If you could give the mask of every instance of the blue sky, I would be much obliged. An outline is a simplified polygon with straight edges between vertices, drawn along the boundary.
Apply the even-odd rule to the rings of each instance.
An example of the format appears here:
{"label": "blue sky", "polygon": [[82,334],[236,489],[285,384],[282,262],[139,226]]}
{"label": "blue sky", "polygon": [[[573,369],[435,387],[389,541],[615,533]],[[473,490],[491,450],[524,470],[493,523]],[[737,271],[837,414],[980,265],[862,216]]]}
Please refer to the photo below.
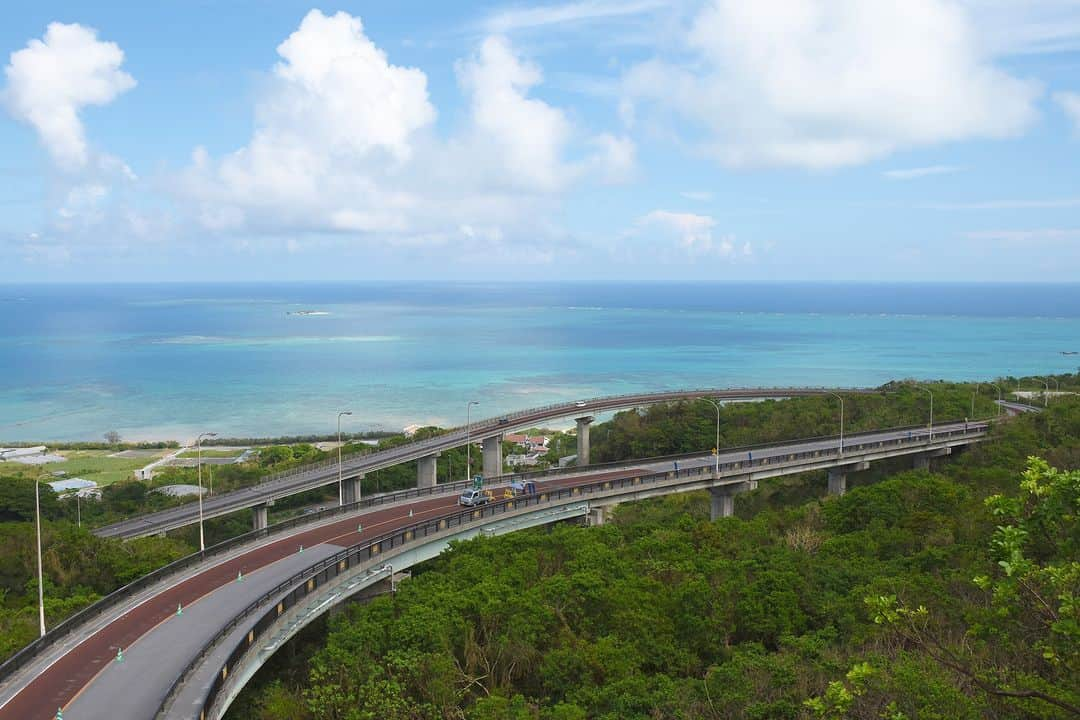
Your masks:
{"label": "blue sky", "polygon": [[6,8],[0,31],[0,254],[0,282],[115,280],[549,280],[1080,280],[1080,0],[786,0],[683,2],[588,0],[543,4],[395,2],[323,4],[234,0],[227,2],[43,2]]}

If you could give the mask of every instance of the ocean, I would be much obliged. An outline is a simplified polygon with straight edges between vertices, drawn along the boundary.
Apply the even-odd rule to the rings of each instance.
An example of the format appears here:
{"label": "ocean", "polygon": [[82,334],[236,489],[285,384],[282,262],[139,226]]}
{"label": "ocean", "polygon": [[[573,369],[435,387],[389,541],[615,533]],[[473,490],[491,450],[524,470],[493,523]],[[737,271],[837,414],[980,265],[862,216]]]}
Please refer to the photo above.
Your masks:
{"label": "ocean", "polygon": [[128,440],[189,439],[206,430],[225,436],[269,436],[334,432],[338,410],[351,410],[345,430],[397,430],[414,423],[450,426],[465,423],[466,404],[475,399],[474,417],[488,417],[543,404],[634,391],[697,387],[802,385],[865,386],[905,378],[961,380],[1077,371],[1080,357],[1061,352],[1080,350],[1080,285],[929,284],[477,284],[371,283],[351,284],[0,285],[0,441],[96,440],[112,430]]}

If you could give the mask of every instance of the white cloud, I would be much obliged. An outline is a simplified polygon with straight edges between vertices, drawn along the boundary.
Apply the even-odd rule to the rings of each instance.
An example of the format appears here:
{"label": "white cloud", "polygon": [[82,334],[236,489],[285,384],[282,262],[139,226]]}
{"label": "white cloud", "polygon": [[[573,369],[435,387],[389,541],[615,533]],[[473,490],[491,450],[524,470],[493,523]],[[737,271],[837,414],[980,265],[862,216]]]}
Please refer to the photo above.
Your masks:
{"label": "white cloud", "polygon": [[622,16],[635,15],[669,5],[665,0],[638,0],[634,1],[596,0],[582,0],[563,4],[518,8],[500,11],[488,17],[484,23],[486,32],[494,34],[504,34],[519,30],[542,28],[559,25],[609,19]]}
{"label": "white cloud", "polygon": [[911,180],[931,176],[956,173],[961,169],[959,167],[947,165],[934,165],[921,167],[889,170],[882,172],[883,176],[891,180]]}
{"label": "white cloud", "polygon": [[1080,93],[1072,92],[1059,92],[1054,94],[1054,99],[1073,123],[1076,132],[1080,134]]}
{"label": "white cloud", "polygon": [[1080,49],[1080,4],[1077,0],[962,0],[964,5],[978,28],[981,44],[994,54],[1009,55],[1026,55],[1074,52]]}
{"label": "white cloud", "polygon": [[[718,235],[714,233],[716,222],[711,216],[662,210],[655,210],[638,219],[637,224],[646,237],[659,238],[663,243],[676,245],[690,255],[717,255],[731,258],[735,253],[735,240],[733,235]],[[752,251],[749,242],[743,244],[743,255],[749,255]]]}
{"label": "white cloud", "polygon": [[620,184],[629,182],[635,178],[637,173],[636,154],[636,145],[631,139],[625,136],[615,136],[607,133],[603,133],[593,138],[591,144],[598,150],[593,157],[593,166],[602,181],[608,184]]}
{"label": "white cloud", "polygon": [[313,9],[277,51],[282,59],[274,68],[268,90],[257,104],[253,137],[244,147],[217,160],[198,148],[180,180],[181,195],[194,205],[192,214],[203,228],[240,234],[319,233],[332,232],[371,237],[399,245],[463,243],[495,245],[503,243],[512,228],[545,233],[549,231],[534,218],[550,213],[569,184],[591,175],[612,182],[633,172],[633,142],[612,136],[585,137],[560,109],[530,94],[544,79],[540,67],[522,58],[504,37],[490,36],[454,67],[469,110],[464,121],[450,137],[440,138],[435,125],[436,112],[427,93],[427,77],[421,69],[397,66],[366,36],[360,19],[341,12],[329,17]]}
{"label": "white cloud", "polygon": [[135,86],[134,78],[120,69],[125,55],[115,43],[99,41],[95,30],[76,24],[53,23],[49,24],[43,38],[31,40],[24,49],[12,53],[5,69],[7,86],[4,94],[7,106],[14,117],[33,126],[54,161],[64,170],[77,171],[87,166],[89,155],[83,126],[79,113],[87,105],[107,105],[121,94]]}
{"label": "white cloud", "polygon": [[492,36],[485,39],[475,57],[456,65],[460,81],[470,96],[471,111],[477,139],[487,144],[504,171],[525,189],[550,192],[560,189],[569,179],[570,170],[562,161],[562,154],[571,133],[570,125],[562,111],[528,95],[529,90],[542,81],[542,73],[537,65],[518,59],[505,37]]}
{"label": "white cloud", "polygon": [[1034,101],[1041,91],[1034,83],[1014,78],[996,67],[986,55],[963,8],[949,0],[910,0],[901,4],[884,0],[711,0],[694,19],[684,41],[688,58],[675,61],[656,58],[634,66],[624,79],[626,97],[663,113],[669,109],[696,125],[702,135],[691,139],[705,151],[729,166],[785,166],[825,168],[860,164],[900,149],[973,138],[1001,138],[1021,133],[1035,117]]}

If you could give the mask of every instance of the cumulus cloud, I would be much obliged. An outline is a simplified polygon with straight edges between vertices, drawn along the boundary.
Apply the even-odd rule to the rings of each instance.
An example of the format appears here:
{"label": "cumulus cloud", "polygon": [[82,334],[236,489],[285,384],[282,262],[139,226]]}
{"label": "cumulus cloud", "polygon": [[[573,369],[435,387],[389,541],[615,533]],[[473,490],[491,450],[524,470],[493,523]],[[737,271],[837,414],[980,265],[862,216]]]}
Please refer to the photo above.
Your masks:
{"label": "cumulus cloud", "polygon": [[901,4],[884,0],[712,0],[695,17],[684,39],[688,60],[672,61],[657,57],[633,67],[623,80],[626,98],[661,113],[671,110],[699,128],[693,142],[728,166],[784,166],[830,168],[863,163],[901,149],[972,138],[1001,138],[1021,133],[1035,117],[1034,102],[1042,90],[1034,83],[1012,77],[986,57],[964,8],[951,0],[910,0]]}
{"label": "cumulus cloud", "polygon": [[[644,237],[658,239],[664,244],[673,244],[690,255],[715,255],[725,257],[734,257],[737,253],[734,235],[714,234],[716,223],[714,218],[704,215],[663,210],[654,210],[638,219],[636,225]],[[748,256],[752,254],[752,246],[747,241],[742,248],[741,253]]]}
{"label": "cumulus cloud", "polygon": [[1077,133],[1080,133],[1080,93],[1072,92],[1059,92],[1054,94],[1054,99],[1072,122]]}
{"label": "cumulus cloud", "polygon": [[540,232],[534,217],[548,212],[568,185],[588,175],[606,178],[630,174],[635,146],[629,139],[606,136],[590,137],[575,128],[563,110],[532,95],[544,78],[540,67],[522,57],[503,36],[489,36],[454,67],[468,109],[464,122],[449,135],[440,137],[423,70],[395,65],[366,35],[361,20],[342,12],[329,16],[313,9],[277,50],[281,60],[274,66],[268,89],[256,106],[254,135],[245,146],[218,159],[197,148],[179,184],[201,226],[220,231],[273,233],[294,232],[339,232],[376,237],[399,244],[502,243],[514,224]]}
{"label": "cumulus cloud", "polygon": [[571,171],[562,161],[562,155],[570,134],[570,124],[562,111],[528,95],[529,90],[543,80],[539,67],[516,56],[506,38],[499,36],[485,38],[475,56],[457,65],[460,82],[469,95],[475,134],[487,143],[504,172],[525,190],[554,191],[564,186]]}
{"label": "cumulus cloud", "polygon": [[105,105],[136,85],[134,79],[120,68],[125,55],[116,43],[97,40],[96,30],[76,24],[54,23],[49,24],[43,39],[32,39],[25,48],[12,53],[5,71],[7,82],[4,98],[11,114],[34,128],[53,159],[63,170],[78,171],[88,166],[89,153],[80,111],[88,105]]}

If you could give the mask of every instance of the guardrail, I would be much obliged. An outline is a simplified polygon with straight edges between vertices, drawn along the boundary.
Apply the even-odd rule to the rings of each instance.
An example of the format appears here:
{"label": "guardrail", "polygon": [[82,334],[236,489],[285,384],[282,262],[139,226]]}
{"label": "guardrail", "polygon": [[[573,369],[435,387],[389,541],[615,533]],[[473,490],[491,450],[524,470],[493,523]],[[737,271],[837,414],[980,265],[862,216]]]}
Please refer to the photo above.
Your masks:
{"label": "guardrail", "polygon": [[414,497],[455,492],[472,484],[461,481],[427,488],[412,488],[371,496],[357,502],[291,518],[267,527],[240,535],[184,557],[149,573],[120,588],[60,622],[43,636],[36,639],[0,664],[0,684],[4,683],[11,675],[67,636],[79,626],[102,615],[145,588],[209,559],[219,556],[239,547],[297,527],[339,515],[348,514],[362,508],[379,506]]}
{"label": "guardrail", "polygon": [[[443,533],[453,528],[471,525],[475,521],[531,506],[549,505],[566,498],[576,498],[628,487],[637,487],[672,480],[671,473],[661,472],[643,475],[631,474],[616,478],[606,478],[595,482],[542,491],[535,495],[505,499],[467,510],[459,511],[409,525],[354,545],[295,574],[251,603],[218,631],[175,680],[154,718],[164,718],[184,683],[199,666],[239,625],[265,605],[278,598],[268,610],[262,614],[244,637],[232,650],[204,695],[200,710],[202,718],[216,700],[229,676],[260,637],[273,627],[277,619],[301,600],[340,575],[361,564],[376,559],[391,549],[418,542],[432,535]],[[971,423],[967,427],[935,432],[931,440],[929,431],[922,431],[890,440],[844,445],[845,454],[854,454],[879,448],[917,445],[930,448],[939,441],[984,434],[991,424],[987,422]],[[796,462],[810,458],[840,456],[839,447],[830,447],[768,458],[720,463],[721,473]],[[679,471],[678,483],[700,476],[712,474],[714,468],[706,466]]]}
{"label": "guardrail", "polygon": [[[187,556],[143,576],[68,617],[0,664],[0,686],[17,671],[31,662],[43,652],[59,642],[80,626],[102,615],[145,588],[209,559],[220,556],[239,547],[303,525],[351,513],[362,508],[375,507],[411,498],[458,492],[470,486],[470,481],[458,481],[425,488],[411,488],[370,496],[360,501],[293,518],[237,536]],[[583,472],[585,468],[569,467],[502,475],[492,480],[497,483],[561,476]],[[703,456],[698,452],[612,462],[587,466],[592,471],[623,468],[643,464]],[[838,440],[838,435],[789,440],[723,449],[725,453],[771,448],[798,443]],[[883,433],[926,428],[921,424],[845,435],[845,450],[855,438]]]}
{"label": "guardrail", "polygon": [[[836,392],[851,394],[865,394],[878,392],[874,389],[851,388],[791,387],[787,388],[754,388],[677,390],[655,393],[631,393],[542,406],[477,421],[470,425],[479,436],[506,426],[501,419],[519,419],[545,413],[554,410],[567,410],[569,415],[578,411],[593,412],[622,408],[628,400],[644,404],[685,400],[710,396],[735,401],[754,398],[807,396]],[[385,467],[408,461],[408,456],[428,450],[435,452],[459,445],[452,436],[466,429],[460,425],[434,437],[372,452],[352,454],[342,458],[341,464],[344,470],[351,473],[373,464]],[[255,490],[272,494],[276,484],[293,491],[288,481],[337,466],[336,458],[327,459],[265,476],[255,485],[237,489],[231,493],[243,493]],[[186,520],[194,517],[194,502],[160,512],[168,513],[187,508]],[[249,506],[243,499],[234,507],[221,508],[222,512],[212,511],[212,517]],[[110,531],[127,524],[123,522],[99,528],[94,532],[111,536]]]}
{"label": "guardrail", "polygon": [[[860,388],[791,387],[787,388],[769,388],[695,389],[653,393],[626,393],[618,395],[588,398],[583,400],[547,405],[476,420],[468,426],[475,432],[482,433],[503,427],[502,418],[514,420],[555,410],[567,410],[571,414],[580,411],[588,411],[599,405],[602,411],[607,406],[617,406],[624,401],[632,399],[660,402],[696,397],[710,397],[720,395],[731,395],[733,400],[743,397],[753,397],[755,393],[772,396],[816,394],[835,392],[854,394],[867,393],[871,390]],[[465,430],[466,426],[455,426],[436,436],[375,452],[351,454],[342,458],[342,464],[370,457],[378,452],[394,451],[408,448],[413,452],[445,444],[447,436]],[[290,478],[337,464],[337,459],[328,459],[286,470],[262,477],[259,484]]]}

